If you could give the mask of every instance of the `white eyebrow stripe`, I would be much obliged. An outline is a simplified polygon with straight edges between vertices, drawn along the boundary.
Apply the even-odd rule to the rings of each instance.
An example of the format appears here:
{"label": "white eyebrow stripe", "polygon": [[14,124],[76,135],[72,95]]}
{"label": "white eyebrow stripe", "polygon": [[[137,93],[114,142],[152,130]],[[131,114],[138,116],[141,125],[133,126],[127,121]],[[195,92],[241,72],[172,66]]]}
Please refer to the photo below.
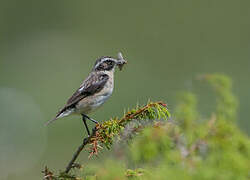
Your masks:
{"label": "white eyebrow stripe", "polygon": [[102,63],[107,60],[111,60],[116,61],[116,59],[108,57],[106,58],[104,58],[99,62],[95,65],[95,69],[97,67]]}

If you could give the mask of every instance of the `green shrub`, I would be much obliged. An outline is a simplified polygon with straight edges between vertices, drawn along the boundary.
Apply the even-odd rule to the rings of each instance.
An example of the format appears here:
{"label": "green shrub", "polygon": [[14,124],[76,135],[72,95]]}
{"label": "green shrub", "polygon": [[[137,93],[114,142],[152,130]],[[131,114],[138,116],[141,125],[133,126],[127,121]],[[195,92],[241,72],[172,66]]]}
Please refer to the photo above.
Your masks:
{"label": "green shrub", "polygon": [[[208,119],[201,119],[201,115],[197,110],[197,99],[195,95],[189,92],[184,92],[179,95],[179,102],[174,111],[172,120],[170,115],[163,103],[150,103],[144,107],[138,107],[124,115],[121,119],[113,119],[102,124],[100,132],[101,137],[98,142],[110,149],[115,139],[119,142],[129,139],[129,143],[124,152],[125,160],[121,160],[114,156],[111,160],[107,158],[102,159],[100,163],[92,163],[88,167],[78,170],[81,174],[79,179],[96,179],[100,180],[105,179],[113,180],[120,179],[168,179],[172,180],[205,179],[230,179],[234,180],[239,179],[250,179],[250,142],[249,137],[240,130],[236,125],[237,115],[236,116],[238,101],[232,93],[232,84],[230,79],[224,75],[216,74],[203,76],[201,79],[206,81],[214,89],[216,97],[216,110]],[[64,174],[59,175],[51,175],[56,179],[67,179]],[[132,136],[124,140],[123,136],[124,131],[128,131]],[[142,113],[137,113],[146,107],[150,107]],[[73,175],[71,179],[77,179]],[[131,128],[129,132],[128,126]],[[134,122],[134,125],[129,125]]]}

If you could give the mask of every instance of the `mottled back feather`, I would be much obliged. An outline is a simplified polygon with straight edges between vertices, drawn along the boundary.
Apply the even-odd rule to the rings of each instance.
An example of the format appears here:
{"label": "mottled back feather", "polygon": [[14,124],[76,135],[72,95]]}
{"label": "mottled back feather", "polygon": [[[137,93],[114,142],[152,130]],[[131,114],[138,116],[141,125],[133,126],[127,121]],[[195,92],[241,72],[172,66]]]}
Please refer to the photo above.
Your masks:
{"label": "mottled back feather", "polygon": [[55,119],[62,113],[68,109],[70,108],[74,108],[77,103],[84,98],[92,95],[101,91],[103,88],[106,82],[108,81],[109,77],[108,75],[102,72],[94,72],[96,73],[91,73],[88,78],[84,81],[80,87],[68,100],[66,104],[57,114]]}

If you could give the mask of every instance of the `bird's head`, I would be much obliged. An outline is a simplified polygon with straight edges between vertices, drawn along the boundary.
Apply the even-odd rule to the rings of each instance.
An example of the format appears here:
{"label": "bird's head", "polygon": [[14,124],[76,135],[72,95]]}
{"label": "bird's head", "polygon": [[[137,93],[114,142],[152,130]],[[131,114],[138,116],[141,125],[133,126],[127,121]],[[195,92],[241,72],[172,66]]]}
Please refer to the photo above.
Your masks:
{"label": "bird's head", "polygon": [[118,58],[116,59],[109,56],[104,56],[96,60],[96,62],[93,69],[95,71],[113,71],[116,66],[121,70],[122,70],[122,67],[128,62],[123,58],[121,53],[118,53]]}

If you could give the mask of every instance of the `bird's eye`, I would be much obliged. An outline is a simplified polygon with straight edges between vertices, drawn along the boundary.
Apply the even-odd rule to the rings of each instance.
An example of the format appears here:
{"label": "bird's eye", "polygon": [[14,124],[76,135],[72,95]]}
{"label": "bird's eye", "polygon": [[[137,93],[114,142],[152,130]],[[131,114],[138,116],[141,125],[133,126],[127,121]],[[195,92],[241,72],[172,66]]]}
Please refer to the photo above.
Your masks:
{"label": "bird's eye", "polygon": [[114,62],[109,60],[110,61],[105,62],[109,65],[113,65]]}
{"label": "bird's eye", "polygon": [[108,63],[107,62],[103,63],[104,70],[105,69],[108,67]]}

